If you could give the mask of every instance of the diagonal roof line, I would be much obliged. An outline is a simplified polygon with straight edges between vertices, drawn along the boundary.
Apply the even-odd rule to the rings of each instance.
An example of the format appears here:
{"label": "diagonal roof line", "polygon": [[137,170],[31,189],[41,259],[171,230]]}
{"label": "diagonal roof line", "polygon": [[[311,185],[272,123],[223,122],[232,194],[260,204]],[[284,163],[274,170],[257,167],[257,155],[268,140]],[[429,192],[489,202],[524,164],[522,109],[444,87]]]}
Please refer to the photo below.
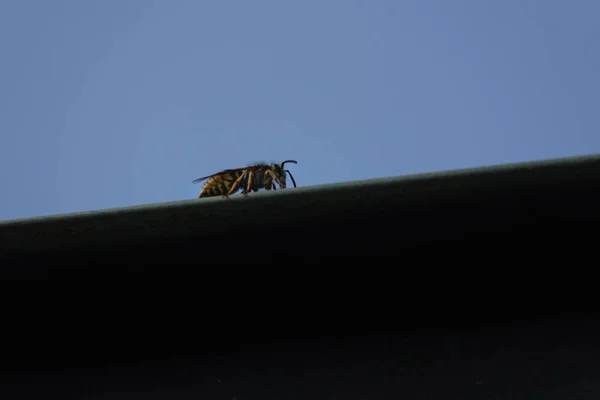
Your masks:
{"label": "diagonal roof line", "polygon": [[200,233],[208,235],[225,230],[229,226],[246,226],[280,218],[312,218],[304,215],[309,209],[312,215],[335,212],[354,213],[369,207],[379,207],[385,204],[396,207],[409,207],[427,202],[433,198],[458,200],[465,196],[476,196],[478,192],[501,192],[520,190],[533,190],[537,187],[576,185],[582,182],[600,182],[600,154],[586,156],[563,158],[421,174],[302,187],[268,192],[253,193],[245,198],[241,195],[233,196],[226,200],[219,198],[195,199],[74,213],[0,221],[0,251],[44,249],[111,241],[141,240],[145,237],[165,237]]}

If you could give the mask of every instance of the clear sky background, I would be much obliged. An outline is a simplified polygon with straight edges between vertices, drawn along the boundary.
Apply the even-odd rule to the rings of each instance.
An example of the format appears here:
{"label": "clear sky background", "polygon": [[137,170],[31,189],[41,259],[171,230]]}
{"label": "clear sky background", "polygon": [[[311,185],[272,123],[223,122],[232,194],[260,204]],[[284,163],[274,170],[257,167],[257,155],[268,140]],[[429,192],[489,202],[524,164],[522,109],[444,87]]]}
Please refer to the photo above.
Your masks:
{"label": "clear sky background", "polygon": [[257,161],[299,160],[290,168],[300,186],[562,157],[600,153],[600,2],[596,0],[301,0],[0,0],[0,220],[196,198],[201,187],[190,181],[226,168],[242,167]]}

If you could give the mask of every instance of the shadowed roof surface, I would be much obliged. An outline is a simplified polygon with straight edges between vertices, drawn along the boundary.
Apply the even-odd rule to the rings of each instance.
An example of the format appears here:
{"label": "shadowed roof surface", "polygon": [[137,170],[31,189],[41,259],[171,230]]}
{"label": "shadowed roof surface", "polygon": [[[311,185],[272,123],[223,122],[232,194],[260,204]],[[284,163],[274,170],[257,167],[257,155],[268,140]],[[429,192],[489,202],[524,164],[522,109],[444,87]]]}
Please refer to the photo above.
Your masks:
{"label": "shadowed roof surface", "polygon": [[0,222],[0,251],[5,252],[28,250],[65,249],[75,246],[105,246],[117,243],[124,244],[153,239],[180,238],[190,235],[208,236],[230,232],[251,231],[254,227],[274,223],[318,223],[324,215],[351,218],[376,210],[393,209],[413,210],[480,198],[518,196],[534,191],[565,190],[598,183],[600,172],[600,155],[587,156],[441,172],[304,187],[268,192],[253,193],[246,198],[237,194],[226,200],[219,198],[197,199],[14,220]]}

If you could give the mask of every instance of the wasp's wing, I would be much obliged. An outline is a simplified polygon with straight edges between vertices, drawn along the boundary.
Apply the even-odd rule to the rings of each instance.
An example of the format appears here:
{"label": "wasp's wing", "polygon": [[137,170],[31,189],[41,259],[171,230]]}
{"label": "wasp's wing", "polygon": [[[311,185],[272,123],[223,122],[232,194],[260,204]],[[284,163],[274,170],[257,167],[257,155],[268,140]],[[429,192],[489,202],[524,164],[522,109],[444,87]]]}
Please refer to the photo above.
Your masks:
{"label": "wasp's wing", "polygon": [[223,174],[230,173],[238,171],[242,171],[246,169],[247,168],[237,168],[235,169],[231,169],[223,170],[214,174],[196,179],[192,181],[195,184],[210,178],[216,176]]}

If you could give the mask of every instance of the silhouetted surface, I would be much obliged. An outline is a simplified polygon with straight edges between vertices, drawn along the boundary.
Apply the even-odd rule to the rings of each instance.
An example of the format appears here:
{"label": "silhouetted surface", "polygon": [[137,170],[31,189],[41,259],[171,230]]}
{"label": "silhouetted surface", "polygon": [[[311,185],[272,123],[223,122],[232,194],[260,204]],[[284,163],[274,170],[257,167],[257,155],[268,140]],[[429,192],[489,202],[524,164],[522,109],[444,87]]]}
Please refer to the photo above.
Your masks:
{"label": "silhouetted surface", "polygon": [[[516,399],[595,399],[600,392],[598,356],[600,356],[597,338],[600,332],[597,322],[563,324],[565,319],[468,331],[447,331],[437,334],[421,335],[374,335],[360,339],[336,341],[322,338],[318,347],[314,337],[304,342],[300,337],[262,346],[243,344],[238,350],[218,354],[204,353],[154,364],[148,363],[64,370],[50,374],[22,375],[19,380],[6,387],[5,395],[18,388],[19,399],[34,394],[82,397],[126,399],[132,397],[190,399],[198,398],[233,399],[371,398],[380,399],[404,396],[411,398]],[[154,342],[146,338],[149,353],[153,352],[152,345],[164,347],[166,343]]]}
{"label": "silhouetted surface", "polygon": [[34,393],[116,398],[203,398],[228,399],[361,398],[560,399],[596,398],[598,394],[598,320],[595,315],[568,313],[585,309],[596,290],[593,285],[599,215],[600,159],[589,158],[284,191],[239,199],[192,200],[179,203],[0,225],[4,347],[0,365],[7,399]]}

